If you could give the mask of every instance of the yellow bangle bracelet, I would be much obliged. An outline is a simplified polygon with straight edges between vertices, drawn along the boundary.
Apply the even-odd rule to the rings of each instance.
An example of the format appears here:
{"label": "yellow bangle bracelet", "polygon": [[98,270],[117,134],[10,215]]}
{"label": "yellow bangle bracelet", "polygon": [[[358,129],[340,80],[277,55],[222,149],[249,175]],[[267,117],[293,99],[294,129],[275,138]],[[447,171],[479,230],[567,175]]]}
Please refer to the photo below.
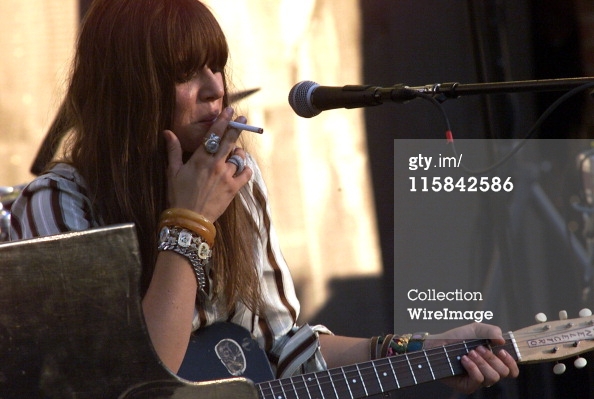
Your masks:
{"label": "yellow bangle bracelet", "polygon": [[161,219],[169,218],[174,217],[178,217],[182,219],[188,219],[200,224],[210,231],[213,236],[213,240],[216,235],[216,229],[213,223],[206,218],[206,217],[188,209],[180,208],[169,208],[164,211],[161,215]]}

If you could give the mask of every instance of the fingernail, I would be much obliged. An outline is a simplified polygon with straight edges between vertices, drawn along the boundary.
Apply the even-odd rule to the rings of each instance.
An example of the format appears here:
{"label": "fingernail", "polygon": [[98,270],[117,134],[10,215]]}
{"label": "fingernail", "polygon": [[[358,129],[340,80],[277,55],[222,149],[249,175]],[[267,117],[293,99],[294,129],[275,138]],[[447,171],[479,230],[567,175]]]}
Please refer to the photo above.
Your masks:
{"label": "fingernail", "polygon": [[234,111],[232,107],[226,107],[224,111],[226,115],[226,116],[231,117],[233,115]]}
{"label": "fingernail", "polygon": [[483,346],[479,346],[475,349],[480,353],[483,354],[487,352],[487,349]]}

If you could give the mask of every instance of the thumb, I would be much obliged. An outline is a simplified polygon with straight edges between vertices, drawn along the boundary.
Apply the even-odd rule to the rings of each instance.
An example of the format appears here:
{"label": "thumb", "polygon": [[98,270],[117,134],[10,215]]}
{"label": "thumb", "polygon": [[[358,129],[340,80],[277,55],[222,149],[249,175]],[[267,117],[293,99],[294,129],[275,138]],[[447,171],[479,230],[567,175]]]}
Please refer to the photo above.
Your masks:
{"label": "thumb", "polygon": [[477,338],[484,339],[488,339],[497,344],[503,344],[505,341],[501,329],[497,326],[481,323],[474,323],[475,331]]}
{"label": "thumb", "polygon": [[169,172],[175,175],[176,173],[183,164],[182,157],[182,151],[180,143],[177,137],[173,132],[169,130],[164,130],[163,134],[166,144],[167,153],[168,159],[168,168]]}

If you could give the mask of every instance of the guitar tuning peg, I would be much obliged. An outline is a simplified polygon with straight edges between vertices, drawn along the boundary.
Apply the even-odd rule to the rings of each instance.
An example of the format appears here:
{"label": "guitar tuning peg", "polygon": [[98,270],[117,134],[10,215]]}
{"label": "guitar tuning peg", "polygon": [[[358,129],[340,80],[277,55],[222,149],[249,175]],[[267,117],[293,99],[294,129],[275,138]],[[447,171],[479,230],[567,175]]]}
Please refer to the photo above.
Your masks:
{"label": "guitar tuning peg", "polygon": [[584,368],[587,364],[587,360],[585,358],[579,357],[574,361],[574,366],[578,369]]}
{"label": "guitar tuning peg", "polygon": [[563,310],[559,312],[559,320],[567,320],[568,318],[568,316],[567,311]]}
{"label": "guitar tuning peg", "polygon": [[586,308],[585,308],[581,310],[580,309],[579,316],[582,317],[587,317],[592,316],[592,311],[590,309]]}
{"label": "guitar tuning peg", "polygon": [[543,313],[539,313],[535,316],[535,320],[540,323],[543,323],[547,321],[547,316]]}
{"label": "guitar tuning peg", "polygon": [[559,375],[563,374],[566,370],[566,367],[564,363],[556,363],[554,367],[553,366],[553,371],[555,375]]}

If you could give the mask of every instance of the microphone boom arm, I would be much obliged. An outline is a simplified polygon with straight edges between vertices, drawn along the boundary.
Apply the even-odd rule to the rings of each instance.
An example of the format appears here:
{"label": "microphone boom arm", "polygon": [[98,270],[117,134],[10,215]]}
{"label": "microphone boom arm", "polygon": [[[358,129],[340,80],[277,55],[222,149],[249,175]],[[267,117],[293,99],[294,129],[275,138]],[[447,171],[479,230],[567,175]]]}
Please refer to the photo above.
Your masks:
{"label": "microphone boom arm", "polygon": [[441,102],[447,99],[454,99],[464,95],[489,94],[524,92],[549,91],[559,91],[570,90],[585,84],[594,83],[594,77],[580,77],[578,78],[548,79],[517,81],[498,82],[486,83],[461,84],[457,82],[440,83],[429,85],[415,87],[411,87],[400,85],[395,85],[393,89],[395,97],[391,101],[407,101],[411,95],[410,91],[430,95],[434,97]]}
{"label": "microphone boom arm", "polygon": [[590,87],[594,85],[594,77],[579,77],[577,78],[532,80],[485,83],[463,84],[457,82],[441,83],[412,87],[400,83],[389,87],[383,87],[367,85],[348,85],[341,87],[322,86],[312,81],[303,81],[295,85],[289,93],[289,102],[294,111],[301,117],[309,118],[318,115],[321,111],[339,108],[354,108],[376,106],[388,102],[404,103],[419,97],[428,97],[442,103],[449,98],[457,98],[463,95],[505,93],[535,91],[554,91],[578,89],[582,86]]}

